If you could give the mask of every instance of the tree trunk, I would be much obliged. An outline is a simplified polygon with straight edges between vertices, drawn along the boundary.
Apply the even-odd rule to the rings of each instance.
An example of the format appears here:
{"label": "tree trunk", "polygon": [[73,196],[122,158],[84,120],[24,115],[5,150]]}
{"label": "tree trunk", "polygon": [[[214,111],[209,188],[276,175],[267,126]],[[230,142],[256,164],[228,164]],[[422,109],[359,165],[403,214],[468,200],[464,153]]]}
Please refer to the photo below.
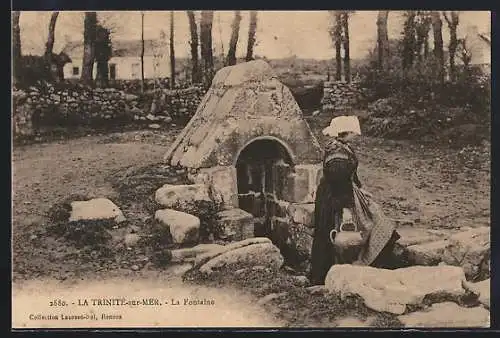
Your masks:
{"label": "tree trunk", "polygon": [[174,36],[174,11],[170,11],[170,56],[171,76],[171,80],[170,87],[173,89],[175,86],[175,73],[176,69],[175,64],[175,57]]}
{"label": "tree trunk", "polygon": [[232,31],[229,44],[229,48],[226,63],[227,66],[231,66],[236,64],[236,52],[238,39],[239,37],[240,23],[242,19],[240,12],[241,11],[235,11],[235,16],[232,25]]}
{"label": "tree trunk", "polygon": [[438,70],[437,72],[438,78],[441,83],[444,82],[444,56],[443,47],[442,26],[442,22],[439,11],[432,11],[431,14],[432,24],[434,43],[434,47],[433,52],[437,62],[438,66]]}
{"label": "tree trunk", "polygon": [[53,52],[53,48],[55,40],[55,29],[57,20],[59,13],[58,11],[54,11],[51,16],[51,18],[49,24],[49,29],[48,36],[46,44],[45,52],[45,56],[49,62],[51,59]]}
{"label": "tree trunk", "polygon": [[342,77],[342,58],[341,54],[342,42],[342,15],[340,11],[335,11],[335,26],[334,37],[336,56],[336,81],[341,81]]}
{"label": "tree trunk", "polygon": [[200,83],[201,79],[199,68],[198,53],[198,35],[196,22],[195,18],[194,11],[187,11],[187,15],[188,17],[190,30],[191,40],[190,44],[191,50],[192,73],[191,74],[193,83]]}
{"label": "tree trunk", "polygon": [[378,61],[378,65],[380,70],[386,69],[386,64],[388,60],[389,54],[389,49],[388,26],[388,19],[389,11],[378,11],[377,28],[377,33]]}
{"label": "tree trunk", "polygon": [[344,73],[345,81],[348,83],[352,82],[351,81],[350,57],[350,52],[349,48],[350,43],[349,38],[349,27],[348,22],[349,18],[349,14],[348,12],[344,12],[343,14],[343,18],[342,22],[344,37],[343,41],[344,45]]}
{"label": "tree trunk", "polygon": [[249,29],[248,38],[246,61],[250,61],[253,60],[253,52],[255,43],[255,39],[257,23],[257,11],[250,11]]}
{"label": "tree trunk", "polygon": [[104,60],[96,60],[96,65],[97,69],[96,76],[96,82],[97,86],[103,88],[107,87],[108,83],[109,75],[108,62]]}
{"label": "tree trunk", "polygon": [[205,85],[208,85],[211,81],[213,76],[214,70],[213,52],[212,45],[212,35],[213,15],[213,11],[202,11],[201,15],[200,30],[201,54],[203,62],[203,71],[205,78]]}
{"label": "tree trunk", "polygon": [[448,50],[449,52],[450,76],[450,77],[453,82],[456,78],[456,74],[455,57],[458,45],[457,31],[457,27],[459,23],[459,15],[457,11],[451,11],[449,18],[446,13],[447,12],[442,12],[447,22],[449,28],[450,34],[450,38]]}
{"label": "tree trunk", "polygon": [[21,48],[20,25],[19,26],[20,16],[20,11],[13,11],[12,14],[12,47],[13,69],[13,83],[16,84],[21,81],[21,57],[22,59]]}
{"label": "tree trunk", "polygon": [[92,84],[93,78],[93,70],[95,55],[95,44],[96,36],[97,20],[97,16],[96,12],[85,12],[84,25],[84,47],[81,79],[84,83],[89,85]]}
{"label": "tree trunk", "polygon": [[413,65],[415,56],[416,44],[416,38],[415,23],[416,11],[408,11],[406,15],[406,19],[404,25],[403,38],[403,42],[402,63],[404,74]]}
{"label": "tree trunk", "polygon": [[102,88],[108,86],[109,76],[108,62],[111,57],[112,52],[110,36],[110,31],[106,28],[99,24],[98,23],[96,31],[95,54],[95,58],[97,70],[96,77],[96,82],[97,86]]}
{"label": "tree trunk", "polygon": [[140,56],[141,68],[141,92],[144,92],[145,88],[145,84],[144,65],[144,56],[145,50],[144,31],[144,14],[145,13],[141,12],[141,52]]}

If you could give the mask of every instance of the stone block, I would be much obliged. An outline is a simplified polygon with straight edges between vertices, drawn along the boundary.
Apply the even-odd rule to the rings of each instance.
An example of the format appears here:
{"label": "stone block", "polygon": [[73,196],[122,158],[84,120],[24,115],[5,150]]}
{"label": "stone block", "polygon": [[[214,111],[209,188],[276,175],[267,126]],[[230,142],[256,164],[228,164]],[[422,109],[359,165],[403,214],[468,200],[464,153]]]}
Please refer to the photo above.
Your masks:
{"label": "stone block", "polygon": [[421,244],[417,244],[407,247],[407,252],[408,262],[413,265],[421,265],[430,266],[439,264],[442,260],[443,253],[449,241],[446,240],[438,240],[440,241],[435,241]]}
{"label": "stone block", "polygon": [[465,295],[463,284],[465,276],[462,268],[451,266],[416,266],[392,270],[346,264],[338,264],[331,267],[325,279],[325,286],[330,292],[340,294],[342,298],[352,295],[361,297],[367,307],[379,312],[387,312],[395,314],[404,314],[408,309],[408,305],[421,306],[433,296],[438,295],[452,299],[457,299]]}
{"label": "stone block", "polygon": [[480,227],[457,233],[451,236],[443,253],[443,261],[450,265],[462,266],[468,279],[472,279],[481,272],[481,266],[484,260],[487,259],[490,253],[490,227]]}
{"label": "stone block", "polygon": [[213,199],[223,204],[224,209],[238,208],[238,193],[236,167],[230,166],[216,166],[218,167],[200,169],[200,175],[204,181],[210,185]]}
{"label": "stone block", "polygon": [[156,210],[155,219],[164,225],[168,227],[172,236],[174,243],[178,244],[197,243],[199,236],[200,221],[199,218],[193,215],[171,209]]}
{"label": "stone block", "polygon": [[310,165],[299,165],[295,166],[295,172],[290,174],[283,189],[283,199],[289,202],[296,203],[314,203],[316,190],[322,175],[322,168],[321,164],[314,164]]}
{"label": "stone block", "polygon": [[241,209],[236,208],[222,211],[217,214],[218,215],[222,230],[220,236],[224,239],[240,241],[246,239],[254,237],[254,219],[253,215]]}
{"label": "stone block", "polygon": [[400,246],[407,247],[413,245],[421,244],[439,240],[442,239],[445,235],[430,231],[427,229],[404,226],[402,227],[398,227],[397,231],[401,237],[397,242]]}
{"label": "stone block", "polygon": [[83,220],[114,220],[117,224],[125,220],[125,218],[122,212],[118,206],[114,204],[111,200],[104,198],[97,198],[86,201],[77,201],[71,202],[71,208],[72,208],[69,220],[69,222],[73,222]]}
{"label": "stone block", "polygon": [[314,227],[314,217],[315,203],[299,204],[294,203],[289,205],[288,212],[290,217],[295,223],[302,224],[308,227]]}
{"label": "stone block", "polygon": [[176,185],[165,184],[165,185],[158,189],[155,194],[155,198],[156,202],[167,208],[190,206],[194,205],[195,202],[200,200],[205,201],[211,201],[209,193],[208,186],[204,184]]}

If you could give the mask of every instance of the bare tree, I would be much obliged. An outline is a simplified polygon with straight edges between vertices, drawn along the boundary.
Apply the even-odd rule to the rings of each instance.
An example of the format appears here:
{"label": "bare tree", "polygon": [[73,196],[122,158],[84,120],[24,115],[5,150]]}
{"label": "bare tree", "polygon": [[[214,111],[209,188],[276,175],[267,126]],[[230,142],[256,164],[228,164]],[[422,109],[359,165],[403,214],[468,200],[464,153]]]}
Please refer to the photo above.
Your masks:
{"label": "bare tree", "polygon": [[21,81],[21,47],[20,26],[19,24],[21,12],[19,11],[12,11],[12,48],[13,70],[13,81],[15,85]]}
{"label": "bare tree", "polygon": [[344,11],[342,15],[342,25],[344,37],[343,36],[344,58],[344,73],[345,81],[349,83],[351,82],[350,56],[350,50],[349,27],[349,14],[351,14],[347,11]]}
{"label": "bare tree", "polygon": [[336,81],[340,81],[342,78],[342,58],[341,54],[342,44],[342,24],[341,20],[342,16],[340,11],[332,11],[332,15],[334,19],[332,30],[330,32],[335,47],[336,63],[336,75],[335,77]]}
{"label": "bare tree", "polygon": [[444,82],[444,54],[443,47],[442,26],[442,22],[439,11],[431,11],[432,28],[433,32],[434,44],[433,53],[438,65],[438,70],[437,74],[440,82]]}
{"label": "bare tree", "polygon": [[205,79],[205,84],[211,82],[213,76],[214,70],[213,50],[212,45],[212,37],[213,15],[213,11],[201,11],[200,33],[201,51],[201,55],[203,62],[203,68]]}
{"label": "bare tree", "polygon": [[108,85],[109,77],[109,67],[108,62],[112,55],[112,48],[110,35],[111,35],[110,29],[105,27],[99,23],[96,30],[95,54],[95,58],[97,70],[96,75],[96,82],[99,87],[105,87]]}
{"label": "bare tree", "polygon": [[384,69],[388,59],[389,55],[389,49],[388,26],[388,19],[389,11],[379,11],[377,21],[377,41],[378,59],[378,63],[379,69]]}
{"label": "bare tree", "polygon": [[255,39],[257,24],[257,11],[250,11],[249,29],[248,38],[246,61],[249,61],[253,60],[253,52],[256,39]]}
{"label": "bare tree", "polygon": [[170,11],[170,42],[169,40],[170,48],[170,60],[171,72],[170,87],[173,89],[175,86],[175,68],[176,70],[175,63],[175,58],[174,37],[174,11]]}
{"label": "bare tree", "polygon": [[50,65],[51,64],[53,51],[53,48],[55,40],[55,29],[57,20],[59,13],[59,11],[56,11],[52,12],[49,24],[48,38],[47,39],[45,51],[45,56]]}
{"label": "bare tree", "polygon": [[469,68],[472,57],[472,54],[466,43],[466,39],[464,38],[458,40],[458,44],[457,49],[458,50],[460,54],[460,58],[464,66],[464,68],[465,72],[469,72]]}
{"label": "bare tree", "polygon": [[194,11],[187,11],[187,14],[189,22],[190,31],[191,39],[190,43],[191,51],[191,56],[192,70],[191,74],[193,83],[200,83],[201,79],[199,68],[198,53],[198,37],[197,26],[195,18]]}
{"label": "bare tree", "polygon": [[230,39],[229,48],[226,63],[226,65],[230,66],[236,64],[236,52],[239,35],[240,25],[240,23],[242,19],[240,11],[235,11],[235,15],[232,24],[232,31]]}
{"label": "bare tree", "polygon": [[415,19],[416,44],[416,52],[419,64],[422,63],[423,59],[428,56],[428,37],[431,25],[431,17],[429,11],[417,11]]}
{"label": "bare tree", "polygon": [[96,12],[85,12],[84,23],[84,46],[82,68],[81,80],[87,84],[91,84],[93,80],[93,70],[95,55],[95,46],[97,23],[97,16]]}
{"label": "bare tree", "polygon": [[447,22],[450,34],[450,39],[448,49],[449,55],[450,77],[452,81],[456,79],[456,75],[455,56],[458,46],[457,29],[459,22],[459,11],[450,11],[450,14],[443,10],[443,16]]}
{"label": "bare tree", "polygon": [[144,67],[144,56],[145,50],[144,31],[144,12],[141,12],[141,52],[140,56],[141,68],[141,92],[144,92],[145,88],[145,84]]}
{"label": "bare tree", "polygon": [[405,20],[403,29],[402,52],[402,66],[404,71],[408,70],[412,66],[414,62],[416,50],[416,25],[415,21],[416,15],[416,11],[407,11],[405,14]]}

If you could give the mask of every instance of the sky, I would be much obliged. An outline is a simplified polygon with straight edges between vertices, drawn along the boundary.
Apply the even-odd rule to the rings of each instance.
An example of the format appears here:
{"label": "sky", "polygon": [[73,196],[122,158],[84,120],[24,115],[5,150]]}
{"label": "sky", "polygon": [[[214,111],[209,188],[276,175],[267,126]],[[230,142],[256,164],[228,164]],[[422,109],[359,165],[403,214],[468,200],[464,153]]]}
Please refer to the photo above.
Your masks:
{"label": "sky", "polygon": [[[293,56],[316,59],[331,59],[335,55],[328,30],[332,21],[330,13],[326,11],[258,11],[255,55],[264,56],[271,59]],[[376,27],[377,11],[355,11],[349,20],[351,58],[360,59],[367,55],[368,51],[374,48],[376,40]],[[20,19],[22,54],[42,54],[47,36],[51,12],[22,12]],[[98,12],[98,19],[113,30],[112,39],[140,39],[141,31],[141,12],[113,11],[115,12]],[[56,26],[54,52],[59,52],[67,41],[83,41],[83,12],[61,11]],[[231,25],[234,15],[234,11],[214,11],[213,36],[214,54],[219,55],[223,52],[227,53],[229,39],[231,32]],[[144,12],[144,34],[146,39],[159,38],[162,31],[169,35],[170,12],[166,11]],[[190,38],[188,21],[185,11],[174,11],[176,57],[190,57],[189,43]],[[463,11],[460,15],[460,22],[458,32],[459,37],[464,36],[469,26],[476,25],[480,33],[489,33],[491,29],[490,11]],[[244,56],[246,52],[249,12],[243,10],[237,52],[237,56]],[[402,12],[390,11],[388,24],[389,38],[396,38],[401,35],[402,19]],[[446,23],[443,21],[443,37],[446,45],[449,38]]]}

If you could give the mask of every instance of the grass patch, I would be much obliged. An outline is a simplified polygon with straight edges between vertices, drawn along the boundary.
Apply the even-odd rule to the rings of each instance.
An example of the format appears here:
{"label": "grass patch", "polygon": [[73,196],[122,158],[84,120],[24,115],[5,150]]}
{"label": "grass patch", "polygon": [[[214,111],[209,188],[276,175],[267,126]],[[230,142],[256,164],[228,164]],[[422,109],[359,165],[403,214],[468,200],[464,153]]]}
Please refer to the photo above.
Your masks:
{"label": "grass patch", "polygon": [[181,171],[163,163],[157,163],[137,168],[131,167],[121,169],[108,177],[108,180],[119,194],[119,198],[124,202],[137,202],[141,203],[146,199],[149,203],[156,190],[165,184],[189,184],[190,182],[185,171]]}

